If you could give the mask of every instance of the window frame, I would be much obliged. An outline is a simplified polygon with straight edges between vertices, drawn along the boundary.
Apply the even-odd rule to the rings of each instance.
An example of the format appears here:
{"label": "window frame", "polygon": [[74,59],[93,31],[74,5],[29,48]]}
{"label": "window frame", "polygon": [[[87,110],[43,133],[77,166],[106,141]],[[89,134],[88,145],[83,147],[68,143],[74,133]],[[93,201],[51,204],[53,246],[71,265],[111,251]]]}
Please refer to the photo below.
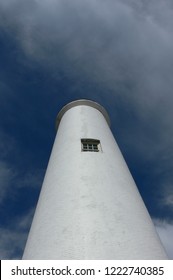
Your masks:
{"label": "window frame", "polygon": [[81,151],[84,152],[99,152],[101,151],[101,147],[100,140],[96,139],[86,138],[82,138],[81,141]]}

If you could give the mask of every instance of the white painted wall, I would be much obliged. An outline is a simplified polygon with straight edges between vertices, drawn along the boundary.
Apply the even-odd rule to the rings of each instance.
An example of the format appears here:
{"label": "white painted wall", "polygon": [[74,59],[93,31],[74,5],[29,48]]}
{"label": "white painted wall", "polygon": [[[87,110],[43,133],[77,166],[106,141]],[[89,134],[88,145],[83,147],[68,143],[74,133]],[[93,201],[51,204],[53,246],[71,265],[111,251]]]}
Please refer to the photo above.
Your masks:
{"label": "white painted wall", "polygon": [[[23,259],[163,259],[167,258],[148,213],[121,153],[116,143],[108,125],[102,113],[97,109],[87,105],[79,105],[74,102],[70,108],[66,108],[59,125],[57,134],[49,162],[38,203],[30,232],[24,253]],[[93,138],[101,140],[102,152],[81,152],[81,138]]]}

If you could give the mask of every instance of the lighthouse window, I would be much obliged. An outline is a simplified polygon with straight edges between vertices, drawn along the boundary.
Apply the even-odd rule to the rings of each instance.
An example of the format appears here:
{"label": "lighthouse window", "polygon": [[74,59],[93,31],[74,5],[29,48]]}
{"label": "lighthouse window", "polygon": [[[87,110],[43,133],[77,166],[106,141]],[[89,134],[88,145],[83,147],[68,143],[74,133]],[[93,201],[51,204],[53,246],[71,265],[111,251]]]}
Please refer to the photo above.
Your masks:
{"label": "lighthouse window", "polygon": [[95,139],[81,139],[82,149],[82,151],[87,152],[87,151],[92,152],[99,152],[100,148],[100,141]]}

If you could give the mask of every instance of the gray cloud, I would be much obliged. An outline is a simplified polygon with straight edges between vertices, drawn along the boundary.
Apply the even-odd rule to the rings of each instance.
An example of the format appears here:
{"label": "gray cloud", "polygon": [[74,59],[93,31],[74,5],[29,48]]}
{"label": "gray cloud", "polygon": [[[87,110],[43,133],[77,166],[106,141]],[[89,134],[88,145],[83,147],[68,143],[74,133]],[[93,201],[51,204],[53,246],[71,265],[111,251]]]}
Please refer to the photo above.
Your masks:
{"label": "gray cloud", "polygon": [[161,220],[157,219],[153,221],[155,224],[156,230],[163,244],[169,258],[172,259],[173,259],[173,241],[172,243],[173,237],[173,225],[168,222],[164,220]]}
{"label": "gray cloud", "polygon": [[[9,4],[4,6],[2,10],[6,16],[6,26],[15,30],[16,36],[24,51],[36,61],[46,66],[54,77],[58,76],[59,69],[69,75],[83,77],[98,84],[100,83],[107,91],[111,90],[116,95],[120,95],[130,100],[131,106],[135,106],[141,118],[146,118],[146,112],[150,114],[159,110],[164,111],[163,105],[169,106],[165,99],[165,94],[168,99],[172,101],[172,86],[173,54],[172,56],[173,41],[170,29],[159,24],[159,15],[170,21],[168,25],[172,23],[172,18],[167,16],[171,13],[169,1],[157,1],[157,5],[155,1],[148,1],[144,3],[143,1],[100,1],[96,0],[92,1],[61,1],[31,1],[26,5],[21,5],[21,1],[17,0]],[[157,14],[153,8],[157,6]]]}
{"label": "gray cloud", "polygon": [[[100,1],[96,0],[92,1],[67,1],[31,1],[26,5],[21,5],[21,1],[17,0],[2,9],[5,15],[6,21],[6,27],[13,28],[16,33],[16,38],[22,46],[25,52],[39,62],[44,64],[53,71],[57,68],[57,72],[62,65],[64,71],[70,71],[71,75],[80,70],[83,74],[97,82],[101,82],[113,90],[117,89],[117,82],[123,85],[125,82],[133,85],[133,92],[127,94],[134,98],[138,98],[138,106],[142,106],[144,101],[149,109],[151,98],[159,101],[163,95],[163,88],[168,94],[170,89],[172,64],[170,57],[172,57],[172,52],[173,40],[170,36],[171,31],[160,27],[155,18],[150,16],[154,11],[148,1],[148,9],[144,15],[141,11],[135,12],[132,4],[141,2],[143,1]],[[163,5],[165,9],[159,10],[166,19],[168,10],[167,2]],[[150,96],[150,100],[147,100],[146,96]]]}

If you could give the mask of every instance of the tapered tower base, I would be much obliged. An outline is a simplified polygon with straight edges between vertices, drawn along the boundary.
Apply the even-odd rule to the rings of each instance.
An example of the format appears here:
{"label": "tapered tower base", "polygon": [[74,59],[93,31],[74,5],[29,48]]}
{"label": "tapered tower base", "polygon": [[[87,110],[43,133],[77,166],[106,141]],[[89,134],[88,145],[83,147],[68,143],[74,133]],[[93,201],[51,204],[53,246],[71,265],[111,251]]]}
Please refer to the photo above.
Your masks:
{"label": "tapered tower base", "polygon": [[62,109],[57,118],[57,124],[58,130],[44,180],[37,207],[24,253],[23,259],[143,259],[167,259],[166,255],[158,237],[149,215],[121,153],[111,132],[109,126],[109,118],[105,110],[98,104],[94,102],[86,100],[81,100],[70,103]]}

